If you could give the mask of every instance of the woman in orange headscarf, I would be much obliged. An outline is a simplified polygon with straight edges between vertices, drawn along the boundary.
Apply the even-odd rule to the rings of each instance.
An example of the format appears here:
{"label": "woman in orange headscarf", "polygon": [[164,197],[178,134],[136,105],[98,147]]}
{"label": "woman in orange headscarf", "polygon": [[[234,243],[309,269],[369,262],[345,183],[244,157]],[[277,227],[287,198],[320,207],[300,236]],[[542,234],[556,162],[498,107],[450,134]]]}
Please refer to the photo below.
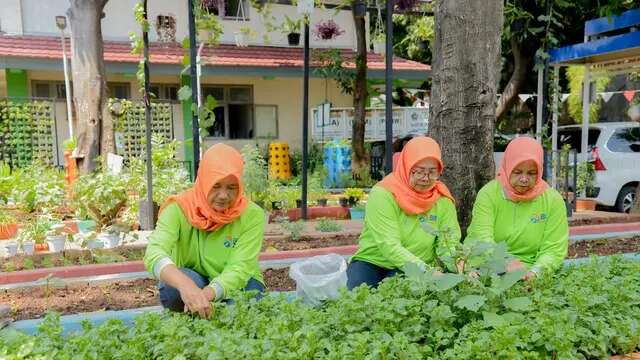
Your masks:
{"label": "woman in orange headscarf", "polygon": [[224,299],[229,292],[239,289],[264,291],[264,287],[258,261],[263,239],[265,218],[263,209],[244,198],[242,182],[243,161],[239,152],[228,145],[216,144],[205,152],[193,187],[179,195],[170,197],[162,207],[157,227],[150,237],[144,259],[145,267],[159,279],[160,299],[163,307],[176,311],[190,311],[207,318],[211,313],[211,302]]}
{"label": "woman in orange headscarf", "polygon": [[527,269],[526,280],[545,270],[553,270],[559,268],[567,254],[568,242],[568,227],[565,203],[560,194],[542,179],[543,159],[543,147],[535,140],[528,137],[520,137],[511,141],[506,148],[496,179],[488,183],[479,191],[473,208],[472,219],[465,242],[470,243],[475,241],[506,242],[509,253],[517,259],[510,263],[507,270]]}
{"label": "woman in orange headscarf", "polygon": [[439,179],[443,170],[440,147],[434,140],[428,137],[416,137],[409,141],[396,159],[393,171],[381,181],[371,190],[366,207],[363,231],[359,240],[359,249],[352,259],[347,271],[348,279],[348,288],[351,289],[364,283],[370,286],[376,286],[380,281],[401,271],[407,263],[413,263],[423,268],[433,263],[437,256],[445,255],[451,252],[460,239],[460,232],[453,198],[447,187]]}

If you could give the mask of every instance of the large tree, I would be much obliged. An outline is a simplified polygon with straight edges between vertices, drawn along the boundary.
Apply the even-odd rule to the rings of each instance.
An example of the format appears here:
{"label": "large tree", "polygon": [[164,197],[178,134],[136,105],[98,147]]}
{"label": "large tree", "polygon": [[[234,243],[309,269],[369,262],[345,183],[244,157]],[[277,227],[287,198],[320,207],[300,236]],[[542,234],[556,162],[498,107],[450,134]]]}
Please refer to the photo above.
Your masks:
{"label": "large tree", "polygon": [[85,173],[96,169],[96,157],[111,152],[115,152],[115,142],[113,128],[113,122],[106,110],[106,80],[103,53],[103,41],[101,27],[101,20],[104,16],[103,10],[108,0],[70,0],[70,6],[67,12],[70,21],[71,33],[73,87],[74,91],[74,100],[77,117],[77,147],[76,156],[80,171]]}
{"label": "large tree", "polygon": [[362,16],[357,16],[355,10],[355,3],[357,0],[352,3],[352,10],[355,28],[357,47],[356,55],[355,59],[356,69],[353,90],[353,96],[354,116],[352,130],[352,171],[356,177],[360,176],[369,171],[369,157],[365,147],[365,108],[368,95],[367,84],[367,52],[366,33],[365,18]]}
{"label": "large tree", "polygon": [[495,118],[496,95],[500,71],[500,56],[501,44],[500,39],[503,23],[503,0],[449,0],[435,2],[435,36],[433,66],[433,80],[429,131],[431,136],[437,140],[442,148],[443,161],[445,165],[444,181],[450,188],[456,200],[461,227],[464,233],[471,219],[471,211],[478,189],[495,177],[493,157],[493,138]]}

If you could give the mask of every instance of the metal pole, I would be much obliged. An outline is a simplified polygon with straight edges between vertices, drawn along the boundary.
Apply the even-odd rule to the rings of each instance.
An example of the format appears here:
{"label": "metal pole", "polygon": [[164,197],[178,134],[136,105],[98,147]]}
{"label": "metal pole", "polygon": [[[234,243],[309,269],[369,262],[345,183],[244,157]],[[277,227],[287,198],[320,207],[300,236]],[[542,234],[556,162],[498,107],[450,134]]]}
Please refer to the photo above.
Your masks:
{"label": "metal pole", "polygon": [[386,33],[385,44],[386,48],[385,53],[385,152],[386,172],[387,174],[391,173],[393,166],[392,161],[393,157],[392,148],[393,131],[392,102],[392,88],[393,56],[393,41],[392,37],[393,33],[393,22],[392,18],[394,1],[386,1]]}
{"label": "metal pole", "polygon": [[[145,115],[146,155],[146,170],[147,190],[146,199],[148,223],[147,223],[151,228],[147,230],[153,230],[155,227],[155,208],[153,200],[152,165],[152,144],[151,133],[152,129],[151,118],[151,106],[149,70],[149,43],[148,32],[143,30],[144,58],[144,93]],[[144,0],[144,15],[145,21],[148,21],[148,15],[147,0]]]}
{"label": "metal pole", "polygon": [[556,189],[557,181],[557,171],[553,169],[556,163],[557,154],[558,150],[558,141],[557,137],[558,127],[558,115],[559,91],[559,68],[556,64],[554,67],[554,78],[553,85],[554,89],[553,98],[552,123],[552,163],[554,166],[552,166],[552,187]]}
{"label": "metal pole", "polygon": [[536,140],[541,143],[542,137],[542,129],[543,95],[543,71],[541,68],[537,73],[537,96],[536,119]]}
{"label": "metal pole", "polygon": [[202,101],[201,84],[201,53],[206,42],[202,41],[199,46],[196,59],[197,67],[197,85],[198,91],[197,96],[198,101],[197,103],[199,109],[202,105]]}
{"label": "metal pole", "polygon": [[[197,57],[196,34],[194,12],[192,0],[187,0],[188,8],[188,23],[189,33],[190,55],[190,71],[192,94],[192,103],[198,103],[198,94],[200,90],[198,87],[197,64]],[[200,145],[199,130],[198,111],[192,112],[192,134],[193,150],[194,172],[197,175],[200,159]]]}
{"label": "metal pole", "polygon": [[304,67],[303,90],[303,117],[302,149],[302,181],[301,216],[303,220],[307,220],[307,177],[308,155],[308,119],[309,85],[309,26],[307,21],[305,21],[304,36]]}
{"label": "metal pole", "polygon": [[69,139],[73,138],[72,110],[71,99],[71,91],[68,72],[66,49],[64,30],[61,28],[61,37],[63,57],[63,68],[64,74],[65,84],[67,115],[69,134]]}

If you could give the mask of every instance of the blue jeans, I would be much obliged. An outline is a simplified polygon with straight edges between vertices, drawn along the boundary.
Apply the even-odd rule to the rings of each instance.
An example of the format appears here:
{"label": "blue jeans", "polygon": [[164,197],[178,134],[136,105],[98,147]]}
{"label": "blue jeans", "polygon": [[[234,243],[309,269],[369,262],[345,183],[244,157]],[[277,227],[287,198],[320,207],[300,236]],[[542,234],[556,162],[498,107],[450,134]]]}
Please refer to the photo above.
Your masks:
{"label": "blue jeans", "polygon": [[[175,288],[161,281],[160,281],[158,286],[159,288],[159,295],[161,304],[164,308],[180,312],[184,311],[184,304],[181,298],[179,291]],[[186,275],[201,289],[209,284],[208,278],[189,268],[179,268]],[[260,299],[265,289],[263,284],[251,277],[244,289],[245,291],[258,290],[259,292],[255,299]],[[226,300],[227,304],[232,302],[230,300]]]}
{"label": "blue jeans", "polygon": [[397,269],[388,269],[380,267],[371,263],[359,260],[352,260],[347,269],[347,288],[350,290],[364,283],[371,287],[376,288],[383,279],[393,276],[401,272]]}

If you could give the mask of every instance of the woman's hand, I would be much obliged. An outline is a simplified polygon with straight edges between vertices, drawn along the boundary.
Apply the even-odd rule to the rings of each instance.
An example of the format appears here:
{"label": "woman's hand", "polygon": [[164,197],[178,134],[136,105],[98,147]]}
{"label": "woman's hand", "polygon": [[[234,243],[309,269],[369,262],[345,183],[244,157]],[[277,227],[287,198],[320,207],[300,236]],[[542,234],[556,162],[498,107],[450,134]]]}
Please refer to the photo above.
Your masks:
{"label": "woman's hand", "polygon": [[526,269],[525,266],[520,260],[516,259],[514,260],[513,260],[507,264],[507,272],[512,272],[521,269]]}
{"label": "woman's hand", "polygon": [[212,288],[206,286],[204,290],[199,288],[192,282],[188,282],[178,289],[182,300],[185,305],[185,312],[197,313],[201,317],[207,319],[211,316],[212,312],[211,300],[207,297],[209,297],[207,290],[213,292]]}

